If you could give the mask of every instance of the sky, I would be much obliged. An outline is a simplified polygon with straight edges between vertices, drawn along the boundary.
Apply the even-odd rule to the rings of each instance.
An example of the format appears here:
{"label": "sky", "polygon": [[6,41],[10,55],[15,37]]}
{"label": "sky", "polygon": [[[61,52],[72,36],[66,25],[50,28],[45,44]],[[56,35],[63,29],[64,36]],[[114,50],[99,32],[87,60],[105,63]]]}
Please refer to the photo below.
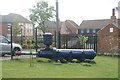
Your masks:
{"label": "sky", "polygon": [[[79,26],[83,20],[87,20],[104,19],[110,19],[110,18],[112,14],[112,9],[116,7],[118,7],[118,3],[120,0],[58,0],[59,2],[59,17],[60,21],[64,21],[68,19],[71,20],[72,20],[78,24]],[[10,13],[14,13],[19,14],[27,18],[29,18],[29,13],[30,15],[29,9],[32,8],[33,5],[36,4],[37,0],[1,0],[0,3],[0,14],[2,15],[6,15]],[[47,0],[45,1],[49,1],[48,2],[50,6],[54,6],[55,8],[55,4],[56,0]],[[118,16],[117,13],[118,13],[116,10],[116,16]]]}

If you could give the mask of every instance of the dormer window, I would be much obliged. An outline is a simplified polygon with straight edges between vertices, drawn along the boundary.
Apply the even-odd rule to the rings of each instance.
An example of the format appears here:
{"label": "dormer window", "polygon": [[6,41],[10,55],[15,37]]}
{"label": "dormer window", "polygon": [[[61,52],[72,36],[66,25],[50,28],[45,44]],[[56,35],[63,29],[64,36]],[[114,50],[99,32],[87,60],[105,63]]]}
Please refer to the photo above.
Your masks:
{"label": "dormer window", "polygon": [[84,32],[81,28],[81,33],[85,33]]}
{"label": "dormer window", "polygon": [[87,29],[87,33],[90,33],[90,31],[91,30]]}
{"label": "dormer window", "polygon": [[97,32],[95,31],[97,30],[93,29],[93,33]]}

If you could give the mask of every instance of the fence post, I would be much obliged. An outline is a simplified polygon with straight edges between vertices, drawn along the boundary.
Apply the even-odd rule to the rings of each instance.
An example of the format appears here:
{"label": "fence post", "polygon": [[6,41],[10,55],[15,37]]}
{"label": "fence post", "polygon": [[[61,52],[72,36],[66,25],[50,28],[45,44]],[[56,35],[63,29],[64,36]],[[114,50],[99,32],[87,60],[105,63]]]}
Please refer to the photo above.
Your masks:
{"label": "fence post", "polygon": [[61,35],[59,30],[58,35],[58,47],[60,50],[61,46]]}
{"label": "fence post", "polygon": [[91,49],[91,36],[89,36],[89,41],[90,41],[89,45],[89,49]]}
{"label": "fence post", "polygon": [[67,36],[65,34],[65,49],[67,49]]}
{"label": "fence post", "polygon": [[37,51],[38,46],[37,42],[38,44],[37,39],[37,27],[36,30],[36,37],[35,35],[36,43],[36,53]]}
{"label": "fence post", "polygon": [[66,37],[66,50],[68,47],[68,42],[67,44],[68,36],[67,34]]}
{"label": "fence post", "polygon": [[97,52],[97,48],[98,40],[98,36],[96,34],[96,54]]}
{"label": "fence post", "polygon": [[97,36],[93,35],[94,41],[94,49],[96,52],[96,37]]}
{"label": "fence post", "polygon": [[55,46],[56,48],[56,31],[54,31],[54,36]]}

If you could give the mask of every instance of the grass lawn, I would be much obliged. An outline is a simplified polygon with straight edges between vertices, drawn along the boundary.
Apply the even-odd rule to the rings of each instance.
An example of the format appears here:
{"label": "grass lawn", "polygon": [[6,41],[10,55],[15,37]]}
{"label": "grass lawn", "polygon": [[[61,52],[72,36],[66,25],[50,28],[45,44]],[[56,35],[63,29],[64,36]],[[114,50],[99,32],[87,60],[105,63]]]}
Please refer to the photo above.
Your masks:
{"label": "grass lawn", "polygon": [[2,79],[2,61],[0,59],[0,80]]}
{"label": "grass lawn", "polygon": [[98,56],[94,59],[95,63],[91,62],[92,63],[63,63],[49,62],[48,59],[38,58],[40,59],[34,59],[33,61],[33,65],[31,68],[29,65],[29,59],[12,60],[8,61],[3,61],[2,64],[2,77],[5,78],[118,78],[118,58],[116,57],[100,56]]}

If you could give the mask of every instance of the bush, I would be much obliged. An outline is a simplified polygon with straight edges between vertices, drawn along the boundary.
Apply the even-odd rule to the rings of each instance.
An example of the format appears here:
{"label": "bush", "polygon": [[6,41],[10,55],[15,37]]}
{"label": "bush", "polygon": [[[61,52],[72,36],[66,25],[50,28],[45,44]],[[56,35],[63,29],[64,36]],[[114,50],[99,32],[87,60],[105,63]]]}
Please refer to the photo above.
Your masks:
{"label": "bush", "polygon": [[81,35],[79,36],[78,37],[80,42],[79,43],[82,49],[83,48],[84,48],[86,44],[86,42],[88,39],[89,38],[82,35]]}
{"label": "bush", "polygon": [[[35,45],[36,41],[35,39],[30,40],[32,39],[28,39],[27,42],[29,45],[30,41],[33,45],[34,43]],[[39,43],[43,43],[43,39],[38,39],[37,42]]]}
{"label": "bush", "polygon": [[[36,45],[32,45],[34,46],[31,48],[36,49]],[[37,44],[37,48],[40,48],[39,44],[38,46]]]}
{"label": "bush", "polygon": [[28,47],[28,45],[27,44],[23,44],[22,47],[23,49],[27,49]]}
{"label": "bush", "polygon": [[38,39],[38,43],[43,43],[43,39]]}
{"label": "bush", "polygon": [[20,44],[21,44],[21,40],[18,40],[17,43]]}
{"label": "bush", "polygon": [[27,40],[27,44],[30,44],[31,40]]}
{"label": "bush", "polygon": [[37,41],[34,40],[32,40],[32,44],[33,44]]}

